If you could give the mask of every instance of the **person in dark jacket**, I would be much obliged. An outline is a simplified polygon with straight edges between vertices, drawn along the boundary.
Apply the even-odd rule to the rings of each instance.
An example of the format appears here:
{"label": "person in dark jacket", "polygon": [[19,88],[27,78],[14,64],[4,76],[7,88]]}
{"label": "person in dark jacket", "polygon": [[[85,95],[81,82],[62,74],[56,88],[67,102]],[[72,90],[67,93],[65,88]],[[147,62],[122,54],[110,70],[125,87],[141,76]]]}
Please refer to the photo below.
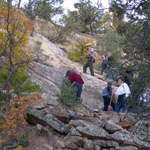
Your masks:
{"label": "person in dark jacket", "polygon": [[107,85],[107,87],[103,89],[102,94],[104,101],[104,111],[108,111],[108,107],[110,104],[115,112],[115,105],[113,101],[112,100],[112,89],[111,85],[112,87],[112,82],[108,82]]}
{"label": "person in dark jacket", "polygon": [[120,70],[121,70],[120,75],[121,76],[125,77],[124,78],[124,82],[128,84],[127,85],[131,88],[131,80],[133,77],[133,70],[129,67],[129,63],[127,62],[125,62],[124,65]]}
{"label": "person in dark jacket", "polygon": [[103,55],[101,56],[102,62],[102,70],[101,75],[103,75],[103,72],[106,70],[107,66],[107,61],[105,56]]}
{"label": "person in dark jacket", "polygon": [[68,79],[72,85],[72,87],[76,87],[77,89],[77,98],[80,98],[81,97],[82,89],[84,82],[82,78],[77,72],[73,71],[66,71],[69,72],[65,75],[68,75]]}

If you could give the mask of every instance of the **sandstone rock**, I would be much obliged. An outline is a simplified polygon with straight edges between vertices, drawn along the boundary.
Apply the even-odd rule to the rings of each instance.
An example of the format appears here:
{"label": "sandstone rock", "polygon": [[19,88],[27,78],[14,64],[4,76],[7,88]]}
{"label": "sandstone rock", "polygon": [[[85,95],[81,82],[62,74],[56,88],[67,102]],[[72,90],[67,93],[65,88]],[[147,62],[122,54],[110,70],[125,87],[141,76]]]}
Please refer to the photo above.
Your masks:
{"label": "sandstone rock", "polygon": [[78,132],[79,131],[82,135],[82,136],[95,139],[102,139],[106,138],[107,135],[108,137],[108,133],[103,129],[99,127],[92,125],[88,125],[85,127],[81,127],[79,126],[76,128]]}
{"label": "sandstone rock", "polygon": [[41,129],[42,131],[43,126],[39,124],[37,124],[36,127],[36,134],[39,135],[41,134]]}
{"label": "sandstone rock", "polygon": [[97,145],[95,145],[94,148],[94,150],[101,150],[101,147]]}
{"label": "sandstone rock", "polygon": [[78,147],[82,147],[83,145],[83,138],[82,138],[78,136],[70,136],[66,138],[65,141],[66,141],[65,144],[67,148],[68,146],[67,147],[68,143],[70,146],[71,143],[77,145]]}
{"label": "sandstone rock", "polygon": [[107,146],[107,142],[104,140],[94,140],[94,144],[95,146],[106,147]]}
{"label": "sandstone rock", "polygon": [[70,130],[70,135],[73,136],[81,136],[81,134],[75,129],[77,128],[72,127]]}
{"label": "sandstone rock", "polygon": [[93,144],[92,140],[86,140],[88,139],[84,140],[84,144],[83,148],[86,150],[90,150],[93,149]]}
{"label": "sandstone rock", "polygon": [[93,118],[91,117],[89,118],[82,118],[85,120],[71,120],[69,123],[70,126],[74,126],[75,127],[80,126],[84,127],[88,125],[88,124],[93,125],[100,127],[104,127],[105,122],[102,121],[97,118]]}
{"label": "sandstone rock", "polygon": [[84,150],[84,149],[80,147],[79,150]]}
{"label": "sandstone rock", "polygon": [[79,126],[86,127],[88,122],[84,120],[72,120],[69,122],[69,126],[78,127]]}
{"label": "sandstone rock", "polygon": [[41,147],[45,148],[45,150],[53,150],[53,147],[50,145],[46,144]]}
{"label": "sandstone rock", "polygon": [[138,150],[138,148],[137,147],[129,146],[123,146],[125,147],[121,147],[120,150]]}
{"label": "sandstone rock", "polygon": [[117,142],[113,141],[107,141],[107,146],[110,147],[114,148],[119,146],[119,144]]}
{"label": "sandstone rock", "polygon": [[115,148],[111,148],[108,150],[115,150]]}
{"label": "sandstone rock", "polygon": [[44,126],[48,126],[52,128],[58,132],[63,134],[67,134],[69,131],[69,129],[67,125],[66,125],[55,117],[53,115],[49,114],[48,114],[44,116],[45,115],[41,113],[38,111],[34,110],[28,113],[28,122],[33,124],[36,125],[34,124],[39,124]]}
{"label": "sandstone rock", "polygon": [[100,113],[99,117],[100,119],[101,120],[106,121],[110,120],[115,123],[120,122],[120,115],[115,112],[103,112],[105,113]]}
{"label": "sandstone rock", "polygon": [[122,128],[127,129],[133,126],[134,122],[129,122],[121,121],[123,122],[119,122],[116,124],[122,127]]}
{"label": "sandstone rock", "polygon": [[123,141],[127,143],[133,143],[133,136],[130,134],[132,133],[130,133],[125,130],[120,130],[122,131],[118,131],[111,135],[109,136],[113,137],[111,138],[119,142],[122,142]]}
{"label": "sandstone rock", "polygon": [[122,128],[118,125],[112,122],[113,121],[109,121],[105,124],[105,128],[109,133],[113,133],[117,131],[122,130]]}
{"label": "sandstone rock", "polygon": [[83,148],[79,148],[79,150],[85,150]]}
{"label": "sandstone rock", "polygon": [[38,18],[37,16],[34,21],[34,32],[42,35],[46,37],[50,40],[53,41],[53,38],[54,40],[57,36],[57,32],[53,24],[49,22],[46,21],[46,20]]}
{"label": "sandstone rock", "polygon": [[[49,41],[44,37],[43,36],[38,34],[34,34],[34,37],[30,38],[28,46],[32,49],[33,53],[35,52],[34,48],[35,46],[37,41],[41,42],[42,44],[41,45],[40,56],[44,56],[44,58],[40,57],[40,61],[38,62],[33,62],[30,64],[37,67],[31,67],[28,69],[28,73],[30,77],[32,82],[39,84],[40,84],[42,91],[42,95],[44,99],[45,104],[49,103],[52,104],[57,104],[57,100],[56,102],[57,97],[55,96],[60,90],[61,85],[62,81],[62,78],[65,74],[68,69],[74,69],[78,71],[78,72],[82,72],[82,70],[83,66],[81,64],[70,61],[65,55],[63,51],[58,47]],[[91,76],[92,75],[85,74],[81,74],[82,77],[85,82],[84,86],[83,87],[83,91],[81,96],[83,100],[83,104],[85,105],[92,110],[95,109],[101,109],[103,106],[103,100],[100,94],[104,86],[105,88],[106,84],[107,83],[103,81]]]}
{"label": "sandstone rock", "polygon": [[61,108],[62,109],[58,108],[58,110],[56,107],[50,111],[52,115],[53,115],[60,120],[65,123],[69,123],[70,119],[70,115],[69,114],[65,109]]}
{"label": "sandstone rock", "polygon": [[51,114],[47,114],[45,117],[45,121],[49,124],[47,125],[53,128],[53,129],[63,134],[67,134],[69,131],[69,129],[67,125],[66,125],[62,122],[52,115]]}
{"label": "sandstone rock", "polygon": [[65,144],[64,141],[60,140],[61,139],[56,139],[55,144],[55,149],[58,149],[56,148],[61,149],[65,148]]}
{"label": "sandstone rock", "polygon": [[77,145],[73,142],[72,141],[68,141],[65,143],[65,147],[71,149],[75,150],[79,149]]}

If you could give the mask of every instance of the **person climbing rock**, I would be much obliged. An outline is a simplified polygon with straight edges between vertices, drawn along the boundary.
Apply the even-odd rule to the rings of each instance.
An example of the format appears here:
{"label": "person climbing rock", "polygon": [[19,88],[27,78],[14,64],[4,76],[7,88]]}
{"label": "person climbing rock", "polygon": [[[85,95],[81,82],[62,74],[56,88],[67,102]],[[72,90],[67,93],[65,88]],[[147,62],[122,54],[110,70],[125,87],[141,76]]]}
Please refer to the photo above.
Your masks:
{"label": "person climbing rock", "polygon": [[95,59],[94,58],[94,50],[91,46],[91,44],[88,44],[85,46],[87,50],[87,55],[85,56],[88,60],[88,62],[84,64],[83,68],[83,72],[86,73],[88,67],[89,67],[91,75],[94,76],[94,72],[93,65]]}
{"label": "person climbing rock", "polygon": [[78,88],[77,89],[77,98],[80,98],[82,93],[82,89],[84,82],[82,78],[78,73],[73,70],[68,70],[66,74],[66,77],[68,77],[68,79],[72,85],[72,87]]}
{"label": "person climbing rock", "polygon": [[112,82],[108,82],[107,85],[108,86],[104,88],[102,92],[102,94],[104,101],[104,111],[108,111],[108,106],[111,105],[111,106],[115,112],[115,105],[112,99],[112,89],[111,85],[112,87]]}

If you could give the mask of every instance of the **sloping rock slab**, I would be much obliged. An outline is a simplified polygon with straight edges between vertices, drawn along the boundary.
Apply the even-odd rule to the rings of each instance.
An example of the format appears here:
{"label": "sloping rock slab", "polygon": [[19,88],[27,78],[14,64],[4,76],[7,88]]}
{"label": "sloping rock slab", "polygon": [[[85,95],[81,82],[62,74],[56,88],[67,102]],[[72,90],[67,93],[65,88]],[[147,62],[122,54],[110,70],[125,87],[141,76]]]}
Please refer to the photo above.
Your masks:
{"label": "sloping rock slab", "polygon": [[27,117],[28,122],[34,125],[36,124],[40,124],[44,126],[48,126],[58,132],[62,134],[67,134],[69,131],[69,127],[59,120],[54,116],[52,114],[48,114],[44,116],[43,114],[38,111],[34,110],[35,111],[32,111],[27,114],[28,118]]}
{"label": "sloping rock slab", "polygon": [[108,132],[113,133],[117,131],[122,130],[122,127],[116,124],[111,121],[109,121],[105,124],[105,128]]}
{"label": "sloping rock slab", "polygon": [[89,125],[85,127],[81,127],[79,126],[76,128],[78,132],[80,132],[83,137],[86,137],[90,139],[105,139],[108,135],[108,133],[103,129],[97,126],[91,125]]}

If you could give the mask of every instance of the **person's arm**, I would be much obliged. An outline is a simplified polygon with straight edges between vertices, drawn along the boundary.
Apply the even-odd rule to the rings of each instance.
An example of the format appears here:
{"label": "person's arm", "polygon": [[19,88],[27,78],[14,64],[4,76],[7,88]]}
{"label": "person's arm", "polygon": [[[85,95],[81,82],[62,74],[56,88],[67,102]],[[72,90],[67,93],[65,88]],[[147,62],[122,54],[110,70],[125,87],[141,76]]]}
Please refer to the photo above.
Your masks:
{"label": "person's arm", "polygon": [[71,84],[74,82],[74,78],[73,73],[70,73],[69,78],[69,82],[70,80]]}
{"label": "person's arm", "polygon": [[131,92],[127,84],[125,83],[123,84],[125,92],[125,96],[128,97]]}

